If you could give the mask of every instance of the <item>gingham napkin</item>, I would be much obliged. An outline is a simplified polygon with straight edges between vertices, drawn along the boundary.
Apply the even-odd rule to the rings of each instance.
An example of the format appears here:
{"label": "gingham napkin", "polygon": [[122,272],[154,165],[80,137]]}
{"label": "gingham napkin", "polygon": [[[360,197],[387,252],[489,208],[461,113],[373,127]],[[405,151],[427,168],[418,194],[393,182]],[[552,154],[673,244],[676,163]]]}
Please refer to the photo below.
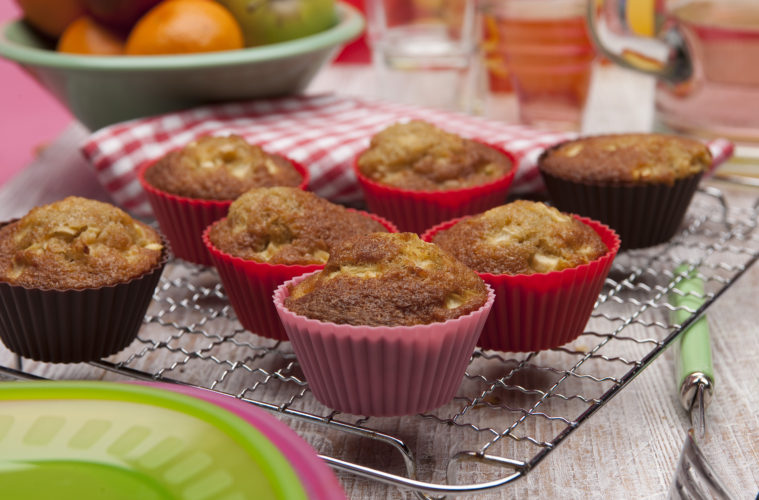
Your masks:
{"label": "gingham napkin", "polygon": [[[101,129],[90,136],[82,147],[82,151],[94,167],[99,180],[116,202],[137,216],[151,216],[151,209],[136,177],[136,168],[144,161],[158,158],[169,151],[183,146],[199,136],[237,134],[270,152],[283,154],[307,166],[311,174],[310,190],[323,197],[339,203],[356,203],[363,197],[352,170],[353,157],[366,148],[372,135],[395,122],[416,119],[426,120],[448,131],[496,145],[514,153],[519,166],[510,192],[519,194],[541,190],[543,186],[536,167],[537,158],[544,148],[574,136],[570,133],[555,133],[478,117],[409,105],[331,95],[293,97],[200,107],[175,113],[124,122]],[[708,144],[717,165],[732,155],[733,143],[719,139]]]}

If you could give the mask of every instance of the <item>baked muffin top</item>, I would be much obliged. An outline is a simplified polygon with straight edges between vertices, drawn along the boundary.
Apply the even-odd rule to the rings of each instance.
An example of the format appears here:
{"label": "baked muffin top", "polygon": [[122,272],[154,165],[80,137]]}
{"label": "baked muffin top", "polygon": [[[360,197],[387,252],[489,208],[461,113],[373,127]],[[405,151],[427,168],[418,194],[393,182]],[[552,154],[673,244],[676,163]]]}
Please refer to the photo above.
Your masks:
{"label": "baked muffin top", "polygon": [[508,275],[543,273],[575,267],[594,260],[606,253],[608,249],[599,236],[593,229],[574,218],[540,202],[517,200],[463,220],[446,230],[439,231],[432,240],[477,272]]}
{"label": "baked muffin top", "polygon": [[323,271],[310,276],[292,288],[284,303],[294,313],[314,319],[341,324],[380,326],[395,326],[425,324],[444,321],[467,314],[480,308],[487,300],[487,287],[476,273],[435,245],[424,242],[414,233],[374,233],[347,239],[334,248]]}
{"label": "baked muffin top", "polygon": [[363,175],[376,182],[408,190],[423,191],[454,190],[489,183],[507,174],[513,168],[510,159],[502,153],[485,145],[442,130],[429,123],[421,121],[413,121],[406,123],[392,125],[372,137],[370,147],[358,158],[358,168]]}
{"label": "baked muffin top", "polygon": [[135,220],[119,208],[103,202],[77,197],[68,197],[63,200],[31,210],[28,214],[17,221],[6,225],[0,229],[0,280],[13,284],[32,288],[55,289],[76,289],[100,287],[127,281],[148,271],[158,264],[162,255],[163,245],[159,234],[144,223]]}
{"label": "baked muffin top", "polygon": [[330,202],[312,193],[289,187],[253,188],[231,204],[227,218],[214,225],[209,234],[209,239],[217,249],[240,258],[275,264],[322,264],[326,262],[331,248],[339,241],[357,234],[388,231],[383,225],[361,213],[349,210],[342,206]]}
{"label": "baked muffin top", "polygon": [[302,176],[288,160],[281,156],[267,153],[258,146],[250,144],[237,134],[225,137],[217,137],[205,136],[191,142],[180,150],[168,153],[145,172],[145,180],[152,186],[162,191],[184,197],[211,200],[233,200],[251,188],[282,185],[297,187],[302,181]]}
{"label": "baked muffin top", "polygon": [[709,168],[712,160],[710,152],[706,146],[695,140],[672,135],[642,134],[617,134],[586,137],[566,142],[547,150],[540,158],[538,164],[541,170],[556,177],[576,182],[625,183],[662,183],[670,185],[679,179],[704,171]]}

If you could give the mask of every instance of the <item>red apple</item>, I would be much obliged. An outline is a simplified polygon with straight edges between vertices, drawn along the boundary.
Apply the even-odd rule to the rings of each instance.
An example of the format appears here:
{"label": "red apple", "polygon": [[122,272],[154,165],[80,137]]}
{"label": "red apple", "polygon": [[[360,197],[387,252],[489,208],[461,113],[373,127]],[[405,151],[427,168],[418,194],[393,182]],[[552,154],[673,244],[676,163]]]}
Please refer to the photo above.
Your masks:
{"label": "red apple", "polygon": [[122,32],[128,32],[140,17],[151,8],[162,0],[84,0],[85,7],[93,18],[102,24]]}

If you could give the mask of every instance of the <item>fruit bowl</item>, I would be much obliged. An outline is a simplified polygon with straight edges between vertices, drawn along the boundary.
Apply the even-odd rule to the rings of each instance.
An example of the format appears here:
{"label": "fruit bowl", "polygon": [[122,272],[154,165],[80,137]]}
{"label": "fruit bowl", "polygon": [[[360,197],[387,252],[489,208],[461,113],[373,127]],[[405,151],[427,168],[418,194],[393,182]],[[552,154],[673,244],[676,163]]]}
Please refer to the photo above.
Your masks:
{"label": "fruit bowl", "polygon": [[0,25],[0,55],[19,64],[45,88],[65,105],[80,122],[93,131],[106,125],[130,119],[184,109],[203,104],[236,101],[296,94],[304,89],[321,67],[328,63],[342,45],[358,36],[364,27],[364,19],[356,9],[346,4],[337,3],[338,22],[333,27],[318,33],[289,41],[237,50],[181,55],[137,56],[99,56],[66,54],[54,51],[50,42],[38,35],[22,21],[10,21]]}

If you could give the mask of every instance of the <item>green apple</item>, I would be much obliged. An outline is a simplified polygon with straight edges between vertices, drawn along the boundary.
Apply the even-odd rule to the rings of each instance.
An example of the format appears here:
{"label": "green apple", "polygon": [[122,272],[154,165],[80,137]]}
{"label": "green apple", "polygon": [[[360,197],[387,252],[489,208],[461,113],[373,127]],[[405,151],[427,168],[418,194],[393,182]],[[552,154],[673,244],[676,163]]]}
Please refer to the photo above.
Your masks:
{"label": "green apple", "polygon": [[240,24],[245,38],[246,46],[254,46],[285,41],[313,34],[328,29],[337,23],[337,16],[335,6],[335,0],[215,0],[219,3],[227,7]]}

